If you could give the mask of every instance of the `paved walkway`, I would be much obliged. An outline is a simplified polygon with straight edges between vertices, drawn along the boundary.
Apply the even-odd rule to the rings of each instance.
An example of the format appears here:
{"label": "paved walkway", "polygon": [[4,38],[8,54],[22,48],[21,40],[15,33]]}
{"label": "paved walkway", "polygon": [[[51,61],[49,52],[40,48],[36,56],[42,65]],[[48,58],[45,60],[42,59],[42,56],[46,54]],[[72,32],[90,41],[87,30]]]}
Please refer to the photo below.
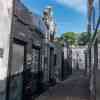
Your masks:
{"label": "paved walkway", "polygon": [[46,92],[44,93],[38,98],[35,100],[89,100],[89,87],[88,80],[82,73],[76,72],[72,75],[66,80],[61,83],[57,84],[56,86],[52,87]]}

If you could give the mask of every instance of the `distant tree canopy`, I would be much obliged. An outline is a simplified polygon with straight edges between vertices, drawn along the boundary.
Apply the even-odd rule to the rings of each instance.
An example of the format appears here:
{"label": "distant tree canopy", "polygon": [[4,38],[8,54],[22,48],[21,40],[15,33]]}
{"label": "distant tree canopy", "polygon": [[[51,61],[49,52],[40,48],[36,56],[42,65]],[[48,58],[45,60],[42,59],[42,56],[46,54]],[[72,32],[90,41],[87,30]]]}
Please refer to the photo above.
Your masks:
{"label": "distant tree canopy", "polygon": [[73,32],[65,32],[65,33],[61,35],[61,36],[56,38],[59,44],[63,45],[64,44],[64,40],[65,41],[69,42],[70,45],[75,45],[77,34]]}
{"label": "distant tree canopy", "polygon": [[68,42],[69,42],[70,45],[75,45],[73,46],[80,45],[86,45],[89,41],[90,35],[86,32],[79,33],[69,32],[64,32],[66,33],[62,34],[62,36],[58,37],[57,38],[58,43],[62,45],[64,44],[64,40]]}
{"label": "distant tree canopy", "polygon": [[83,33],[79,34],[78,39],[78,45],[86,45],[89,41],[90,36],[89,35],[87,32],[81,32]]}
{"label": "distant tree canopy", "polygon": [[56,37],[57,42],[62,46],[63,46],[64,42],[62,35],[61,37]]}
{"label": "distant tree canopy", "polygon": [[73,32],[65,32],[63,35],[65,41],[68,41],[70,45],[75,45],[76,40],[77,36],[77,34]]}

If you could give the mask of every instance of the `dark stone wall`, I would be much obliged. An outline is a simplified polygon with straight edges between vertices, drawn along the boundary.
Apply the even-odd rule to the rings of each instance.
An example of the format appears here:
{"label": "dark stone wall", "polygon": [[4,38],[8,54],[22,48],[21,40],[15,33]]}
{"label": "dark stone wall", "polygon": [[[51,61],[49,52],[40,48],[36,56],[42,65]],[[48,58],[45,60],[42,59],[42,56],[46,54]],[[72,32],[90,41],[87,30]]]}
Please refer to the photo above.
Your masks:
{"label": "dark stone wall", "polygon": [[[18,45],[24,45],[25,48],[24,48],[25,50],[24,51],[25,53],[24,53],[24,64],[23,64],[23,72],[21,72],[22,74],[21,74],[21,78],[19,78],[19,75],[16,75],[16,73],[14,75],[12,79],[10,79],[10,82],[9,85],[11,90],[8,91],[14,91],[14,92],[12,92],[12,94],[14,93],[14,95],[16,95],[16,98],[19,98],[18,100],[21,100],[23,98],[24,100],[31,100],[32,98],[36,93],[38,89],[39,86],[40,86],[41,83],[41,80],[42,80],[42,71],[38,69],[39,71],[36,72],[32,72],[32,67],[34,69],[34,66],[32,65],[32,60],[34,60],[32,54],[33,52],[32,52],[33,47],[34,49],[39,49],[40,52],[39,52],[39,60],[38,60],[38,64],[39,64],[38,66],[39,66],[40,69],[41,69],[41,63],[43,63],[41,62],[42,60],[41,60],[42,58],[41,57],[42,56],[42,53],[41,53],[42,51],[41,51],[42,50],[42,41],[44,40],[42,39],[43,38],[43,33],[42,33],[37,28],[34,28],[34,23],[32,23],[32,19],[34,15],[32,16],[32,14],[28,10],[27,8],[25,8],[25,6],[23,4],[21,4],[21,2],[19,0],[16,0],[16,4],[15,4],[16,6],[15,6],[15,13],[13,17],[13,26],[12,26],[12,32],[13,32],[13,35],[12,35],[13,37],[12,38],[13,38],[13,41],[12,41],[13,43],[12,44],[17,43]],[[11,97],[11,95],[9,94],[9,99],[8,100],[16,100],[13,97]],[[18,81],[23,81],[18,83],[18,85],[13,84],[15,83],[15,81],[19,80]],[[20,90],[19,90],[19,93],[18,93],[18,90],[17,89],[22,89],[21,93],[20,93]],[[21,97],[20,99],[18,94],[20,93]],[[13,90],[13,87],[17,88],[15,90]],[[11,85],[13,85],[12,87]],[[20,86],[22,86],[21,88]],[[11,66],[14,67],[14,66]],[[12,75],[11,76],[12,77]],[[16,80],[14,81],[14,80]],[[13,48],[12,49],[13,49]],[[12,55],[13,56],[13,55]],[[41,88],[41,87],[40,87]],[[22,94],[21,94],[22,93]]]}

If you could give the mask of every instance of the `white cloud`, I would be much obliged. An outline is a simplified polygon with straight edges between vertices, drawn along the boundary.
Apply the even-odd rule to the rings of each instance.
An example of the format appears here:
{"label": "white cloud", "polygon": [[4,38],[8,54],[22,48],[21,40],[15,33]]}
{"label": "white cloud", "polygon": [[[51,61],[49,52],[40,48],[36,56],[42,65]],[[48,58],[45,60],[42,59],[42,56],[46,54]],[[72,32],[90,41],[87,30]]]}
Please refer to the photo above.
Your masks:
{"label": "white cloud", "polygon": [[87,4],[86,5],[87,0],[54,0],[57,2],[63,5],[67,6],[76,10],[82,13],[85,12],[86,12],[86,8]]}

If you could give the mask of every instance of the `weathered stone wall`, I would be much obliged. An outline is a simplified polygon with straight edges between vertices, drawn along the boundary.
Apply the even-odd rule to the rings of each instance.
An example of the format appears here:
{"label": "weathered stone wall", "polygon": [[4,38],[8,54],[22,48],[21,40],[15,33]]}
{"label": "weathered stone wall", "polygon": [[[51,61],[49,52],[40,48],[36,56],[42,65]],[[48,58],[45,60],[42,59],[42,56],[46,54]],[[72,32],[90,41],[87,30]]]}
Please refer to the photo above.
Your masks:
{"label": "weathered stone wall", "polygon": [[72,67],[74,70],[77,66],[77,62],[78,63],[79,69],[85,69],[85,61],[84,50],[87,48],[83,47],[75,47],[77,48],[72,48]]}
{"label": "weathered stone wall", "polygon": [[0,100],[4,100],[5,99],[5,95],[6,91],[5,90],[6,84],[5,79],[7,76],[8,63],[9,49],[10,36],[11,32],[12,15],[12,12],[13,0],[0,0]]}
{"label": "weathered stone wall", "polygon": [[96,100],[99,100],[100,98],[100,44],[98,47],[98,67],[96,71]]}
{"label": "weathered stone wall", "polygon": [[100,71],[100,47],[99,45],[98,52],[98,68]]}
{"label": "weathered stone wall", "polygon": [[55,53],[54,58],[55,56],[54,61],[54,72],[55,70],[54,76],[57,82],[61,81],[62,69],[62,58],[63,52],[62,47],[58,44],[55,43],[55,50],[54,55]]}

